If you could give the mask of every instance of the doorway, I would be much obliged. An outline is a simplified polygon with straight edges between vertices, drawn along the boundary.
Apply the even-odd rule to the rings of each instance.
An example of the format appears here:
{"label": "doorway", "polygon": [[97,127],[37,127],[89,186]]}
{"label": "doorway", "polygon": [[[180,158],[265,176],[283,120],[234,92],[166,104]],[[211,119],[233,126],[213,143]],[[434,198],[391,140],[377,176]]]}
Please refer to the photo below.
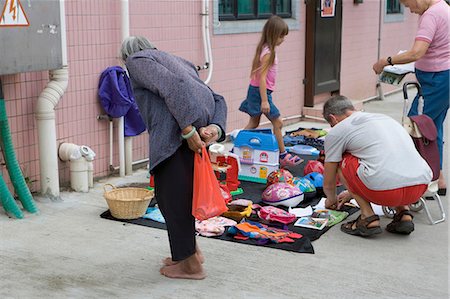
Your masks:
{"label": "doorway", "polygon": [[341,52],[342,12],[342,0],[306,0],[306,25],[305,78],[303,82],[305,86],[304,106],[309,107],[314,107],[314,96],[323,92],[338,93],[340,88]]}

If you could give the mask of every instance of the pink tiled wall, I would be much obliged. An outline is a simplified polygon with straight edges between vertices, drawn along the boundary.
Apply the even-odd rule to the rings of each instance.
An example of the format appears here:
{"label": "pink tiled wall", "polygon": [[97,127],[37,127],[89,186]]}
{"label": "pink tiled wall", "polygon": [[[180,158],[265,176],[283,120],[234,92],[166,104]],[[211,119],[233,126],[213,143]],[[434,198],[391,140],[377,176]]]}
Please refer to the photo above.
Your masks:
{"label": "pink tiled wall", "polygon": [[[377,81],[377,77],[372,69],[372,65],[377,61],[378,47],[379,1],[365,1],[361,4],[356,5],[351,1],[344,1],[343,6],[342,51],[341,72],[341,94],[346,95],[354,99],[359,100],[376,95],[375,87]],[[405,9],[404,16],[404,21],[388,23],[382,18],[381,23],[380,58],[396,54],[400,50],[406,50],[410,49],[414,40],[414,36],[417,25],[417,17],[409,12],[409,9]],[[395,88],[394,86],[382,84],[383,91],[389,91]]]}
{"label": "pink tiled wall", "polygon": [[[121,40],[121,1],[101,0],[66,0],[67,43],[69,72],[69,87],[56,108],[56,118],[58,143],[66,142],[89,145],[97,154],[94,163],[96,177],[109,175],[109,121],[97,121],[97,115],[104,113],[97,99],[97,87],[100,74],[106,67],[119,64],[118,53]],[[201,1],[153,0],[130,0],[130,34],[147,36],[159,49],[184,57],[199,66],[205,63],[201,32]],[[374,96],[376,78],[372,72],[371,67],[377,56],[378,1],[366,1],[359,5],[353,5],[353,0],[344,0],[343,23],[341,89],[342,93],[354,98]],[[48,81],[48,72],[36,72],[15,75],[1,76],[10,124],[17,156],[26,176],[31,180],[35,180],[33,191],[39,190],[38,139],[34,114],[36,101]],[[250,65],[260,33],[244,33],[225,35],[211,35],[214,69],[210,86],[226,98],[228,106],[228,118],[227,131],[243,127],[247,121],[247,116],[237,110],[245,95],[249,80]],[[302,115],[305,42],[305,7],[303,1],[298,1],[300,8],[299,30],[291,30],[285,41],[278,50],[279,62],[279,71],[274,99],[283,116]],[[383,24],[382,43],[382,55],[387,55],[409,47],[415,30],[415,19],[405,12],[406,22]],[[148,156],[148,134],[133,138],[133,158],[138,161]],[[60,180],[63,184],[69,181],[68,163],[60,162]],[[117,135],[114,131],[114,166],[118,165]],[[3,178],[9,179],[3,166]],[[201,77],[206,79],[206,71],[201,71]]]}

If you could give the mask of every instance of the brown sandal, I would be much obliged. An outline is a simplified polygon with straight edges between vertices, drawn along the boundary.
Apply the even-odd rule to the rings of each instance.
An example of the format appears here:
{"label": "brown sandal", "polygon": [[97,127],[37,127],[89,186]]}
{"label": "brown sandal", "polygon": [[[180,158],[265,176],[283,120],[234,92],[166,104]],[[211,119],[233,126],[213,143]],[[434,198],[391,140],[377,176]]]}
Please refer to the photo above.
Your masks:
{"label": "brown sandal", "polygon": [[413,231],[414,231],[414,224],[412,220],[404,221],[401,220],[404,215],[409,215],[413,220],[413,216],[409,210],[403,210],[400,212],[395,214],[392,222],[387,225],[386,227],[386,231],[393,233],[410,235],[409,234]]}
{"label": "brown sandal", "polygon": [[[369,224],[375,221],[379,221],[380,219],[378,215],[373,215],[369,217],[362,219],[360,215],[356,220],[345,223],[341,225],[341,231],[348,234],[352,235],[356,235],[366,237],[381,233],[382,231],[380,226],[368,227]],[[356,226],[354,229],[353,226],[356,222]]]}

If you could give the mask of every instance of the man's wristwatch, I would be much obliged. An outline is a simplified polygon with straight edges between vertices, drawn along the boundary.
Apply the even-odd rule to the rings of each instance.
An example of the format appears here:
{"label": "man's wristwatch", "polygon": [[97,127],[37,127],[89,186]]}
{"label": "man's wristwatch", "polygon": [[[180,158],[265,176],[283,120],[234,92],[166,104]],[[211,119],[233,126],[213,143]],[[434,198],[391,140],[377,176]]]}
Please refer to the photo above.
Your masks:
{"label": "man's wristwatch", "polygon": [[394,65],[392,61],[392,57],[390,56],[388,57],[387,58],[387,63],[392,66]]}

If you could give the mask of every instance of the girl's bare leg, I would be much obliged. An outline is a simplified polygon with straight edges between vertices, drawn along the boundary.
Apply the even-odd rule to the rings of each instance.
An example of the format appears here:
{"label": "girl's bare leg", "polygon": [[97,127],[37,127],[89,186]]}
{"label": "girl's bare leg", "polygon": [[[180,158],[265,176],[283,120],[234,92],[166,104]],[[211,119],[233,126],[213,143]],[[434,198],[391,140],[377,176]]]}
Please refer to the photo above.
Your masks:
{"label": "girl's bare leg", "polygon": [[248,124],[243,128],[245,129],[254,129],[258,127],[259,125],[261,116],[259,115],[257,116],[250,117]]}
{"label": "girl's bare leg", "polygon": [[273,131],[277,141],[279,149],[280,154],[281,153],[285,152],[285,147],[283,139],[282,131],[283,123],[282,119],[279,116],[278,118],[272,119],[270,119],[271,122],[273,126]]}

